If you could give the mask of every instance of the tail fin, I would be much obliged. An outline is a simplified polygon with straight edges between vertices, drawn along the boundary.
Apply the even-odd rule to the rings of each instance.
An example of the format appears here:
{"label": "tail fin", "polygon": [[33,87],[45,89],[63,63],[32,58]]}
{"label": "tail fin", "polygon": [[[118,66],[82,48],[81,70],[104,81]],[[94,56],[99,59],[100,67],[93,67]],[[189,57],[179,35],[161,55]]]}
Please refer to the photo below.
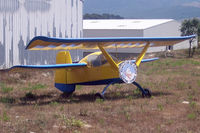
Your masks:
{"label": "tail fin", "polygon": [[[61,51],[59,52],[58,53],[56,59],[56,64],[63,64],[70,63],[71,65],[72,61],[71,56],[69,52],[70,51]],[[65,83],[66,85],[67,81],[67,73],[65,69],[59,69],[61,70],[56,70],[55,75],[55,82],[58,83]]]}
{"label": "tail fin", "polygon": [[62,51],[58,52],[56,59],[56,64],[65,64],[67,63],[71,64],[72,62],[71,56],[69,51]]}
{"label": "tail fin", "polygon": [[[60,70],[56,70],[55,73],[55,87],[62,91],[63,92],[71,93],[72,92],[75,90],[75,85],[67,85],[67,73],[66,69],[58,69]],[[58,52],[56,59],[56,64],[71,64],[72,62],[71,56],[69,51],[62,51]]]}

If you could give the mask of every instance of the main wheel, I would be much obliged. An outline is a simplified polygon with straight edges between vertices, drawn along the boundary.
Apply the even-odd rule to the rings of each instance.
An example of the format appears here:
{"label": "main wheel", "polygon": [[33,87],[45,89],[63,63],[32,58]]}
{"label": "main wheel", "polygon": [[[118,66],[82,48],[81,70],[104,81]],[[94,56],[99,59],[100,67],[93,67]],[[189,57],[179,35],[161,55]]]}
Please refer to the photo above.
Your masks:
{"label": "main wheel", "polygon": [[61,97],[66,98],[70,97],[73,93],[74,91],[70,92],[63,92],[61,95]]}
{"label": "main wheel", "polygon": [[96,93],[95,95],[95,99],[100,99],[105,100],[104,94],[103,96],[101,93]]}
{"label": "main wheel", "polygon": [[148,98],[152,97],[150,96],[152,95],[150,90],[148,89],[144,89],[145,93],[145,95],[143,92],[142,96]]}

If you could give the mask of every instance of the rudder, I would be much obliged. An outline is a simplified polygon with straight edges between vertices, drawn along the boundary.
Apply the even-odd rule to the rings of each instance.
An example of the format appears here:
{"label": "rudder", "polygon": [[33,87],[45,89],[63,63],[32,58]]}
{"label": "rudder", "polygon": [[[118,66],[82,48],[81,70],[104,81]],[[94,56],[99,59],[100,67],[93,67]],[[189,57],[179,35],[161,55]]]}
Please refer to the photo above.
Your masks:
{"label": "rudder", "polygon": [[[55,71],[55,87],[61,91],[65,93],[72,93],[75,89],[75,85],[67,85],[67,72],[65,68],[61,69],[59,69]],[[56,57],[56,64],[71,64],[72,62],[71,56],[69,51],[62,51],[58,52],[58,53]]]}

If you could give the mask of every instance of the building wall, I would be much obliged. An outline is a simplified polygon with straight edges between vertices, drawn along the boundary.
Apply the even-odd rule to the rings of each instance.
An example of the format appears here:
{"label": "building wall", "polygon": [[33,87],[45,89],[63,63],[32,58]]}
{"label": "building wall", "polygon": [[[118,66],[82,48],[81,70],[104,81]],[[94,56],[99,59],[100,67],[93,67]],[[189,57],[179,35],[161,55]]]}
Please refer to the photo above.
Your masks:
{"label": "building wall", "polygon": [[180,25],[181,24],[176,21],[172,20],[173,21],[169,21],[169,22],[158,25],[145,29],[144,30],[144,37],[153,37],[160,36],[158,37],[174,36],[180,36],[180,30],[179,32]]}
{"label": "building wall", "polygon": [[[162,24],[149,28],[144,30],[144,37],[168,37],[181,36],[180,27],[181,29],[181,23],[178,22],[174,20],[175,21],[172,21]],[[189,48],[189,40],[182,42],[177,44],[173,46],[173,50],[185,49]],[[147,52],[155,52],[164,51],[166,50],[166,46],[162,46],[164,47],[159,47],[149,48]],[[195,40],[193,44],[193,46],[197,46],[197,40]]]}
{"label": "building wall", "polygon": [[[123,29],[83,29],[83,37],[89,38],[92,37],[134,37],[132,36],[136,37],[140,37],[143,36],[143,30],[133,30],[129,29],[131,30]],[[125,48],[123,49],[109,49],[106,51],[110,52],[127,53],[134,53],[138,51],[138,49],[135,49]],[[88,53],[98,51],[100,50],[83,50],[83,53]]]}
{"label": "building wall", "polygon": [[[21,0],[1,0],[0,3],[0,68],[6,68],[10,67],[14,65],[23,64],[28,64],[32,65],[37,64],[50,64],[55,63],[55,58],[57,51],[32,51],[24,50],[29,41],[35,36],[47,36],[52,37],[73,38],[77,38],[82,37],[82,0]],[[75,50],[71,51],[73,59],[75,60],[75,56],[78,52]]]}
{"label": "building wall", "polygon": [[135,30],[119,29],[83,29],[84,34],[83,37],[129,37],[133,36],[136,37],[143,36],[143,31],[141,30]]}
{"label": "building wall", "polygon": [[[181,34],[180,30],[181,23],[178,22],[174,20],[164,23],[145,29],[138,30],[130,29],[119,30],[115,29],[83,29],[84,37],[167,37],[180,36]],[[125,48],[123,49],[109,49],[108,52],[112,52],[113,53],[117,52],[120,53],[140,53],[142,49],[143,48],[133,48],[135,49],[129,48]],[[181,49],[185,49],[189,47],[189,42],[188,40],[181,43],[174,45],[173,48],[175,50]],[[152,52],[166,51],[166,46],[162,46],[164,47],[157,47],[149,48],[147,52],[149,53]],[[197,40],[195,40],[193,44],[195,46],[197,46]],[[85,52],[93,52],[96,50],[87,50]]]}
{"label": "building wall", "polygon": [[[129,37],[133,36],[138,37],[143,36],[143,30],[135,30],[119,29],[83,29],[83,37],[87,38],[94,37]],[[114,53],[118,52],[119,53],[135,53],[139,50],[138,49],[131,49],[126,48],[122,49],[107,49],[108,52]],[[89,53],[98,51],[100,50],[82,50],[83,56],[83,57]],[[139,48],[140,52],[141,50]]]}

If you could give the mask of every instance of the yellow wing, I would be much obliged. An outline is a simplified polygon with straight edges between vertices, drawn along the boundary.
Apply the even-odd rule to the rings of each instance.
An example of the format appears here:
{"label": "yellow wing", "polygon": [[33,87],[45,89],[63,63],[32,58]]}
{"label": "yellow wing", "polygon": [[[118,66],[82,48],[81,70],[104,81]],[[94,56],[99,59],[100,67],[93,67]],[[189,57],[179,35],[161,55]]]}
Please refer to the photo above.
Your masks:
{"label": "yellow wing", "polygon": [[192,36],[172,37],[129,37],[101,38],[88,38],[72,39],[68,39],[52,38],[41,36],[34,37],[30,42],[26,48],[26,49],[33,50],[63,50],[82,49],[96,49],[100,48],[97,46],[99,45],[105,48],[105,49],[110,48],[137,48],[144,47],[148,44],[152,47],[164,46],[173,45],[177,43],[181,42],[185,40],[195,38],[195,35],[190,35]]}

